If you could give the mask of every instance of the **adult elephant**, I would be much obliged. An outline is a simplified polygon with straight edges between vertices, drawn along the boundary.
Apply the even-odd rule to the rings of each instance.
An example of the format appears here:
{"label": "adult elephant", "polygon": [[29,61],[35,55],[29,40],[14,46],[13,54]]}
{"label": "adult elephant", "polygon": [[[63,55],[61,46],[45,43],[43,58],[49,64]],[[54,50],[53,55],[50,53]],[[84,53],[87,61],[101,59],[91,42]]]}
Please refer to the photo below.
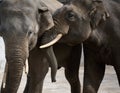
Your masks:
{"label": "adult elephant", "polygon": [[[56,15],[59,15],[59,18],[64,18],[64,22],[65,22],[69,25],[68,34],[64,36],[63,37],[59,42],[66,43],[70,45],[74,45],[76,43],[80,43],[84,41],[84,49],[85,63],[84,82],[84,86],[83,93],[97,93],[98,90],[101,82],[103,78],[105,70],[105,65],[108,64],[114,66],[118,79],[120,85],[120,61],[119,63],[120,53],[119,54],[120,48],[119,46],[120,42],[120,34],[119,29],[120,31],[120,26],[119,21],[120,23],[120,16],[119,18],[120,12],[120,5],[118,0],[110,0],[112,1],[106,0],[76,0],[67,5],[66,5],[57,12]],[[54,34],[49,36],[53,36],[54,38]],[[45,40],[47,41],[47,40],[44,35]],[[75,27],[74,29],[71,27]],[[57,31],[59,31],[58,28]],[[79,13],[79,17],[78,15]]]}
{"label": "adult elephant", "polygon": [[[79,12],[81,15],[80,17],[81,19],[79,24],[80,30],[76,29],[77,32],[76,32],[79,37],[75,36],[76,37],[72,36],[72,38],[67,39],[68,36],[69,38],[70,31],[72,32],[71,28],[70,30],[66,36],[64,36],[62,40],[59,41],[65,40],[68,41],[76,39],[79,43],[84,41],[83,45],[84,49],[84,59],[85,63],[84,78],[84,86],[83,93],[97,93],[102,80],[104,75],[105,69],[105,65],[112,65],[114,68],[116,72],[119,84],[120,84],[120,52],[119,54],[120,48],[119,46],[120,42],[120,16],[119,18],[120,12],[120,5],[119,0],[77,0],[73,2],[78,8],[79,6]],[[76,13],[72,13],[72,18],[75,20]],[[73,7],[75,6],[72,6],[72,8],[69,6],[70,7],[65,10],[70,9],[70,8],[74,10]],[[75,27],[75,22],[74,25]]]}
{"label": "adult elephant", "polygon": [[[71,89],[71,93],[81,93],[80,90],[81,90],[80,87],[81,89],[79,78],[79,69],[81,53],[81,45],[79,45],[71,46],[66,44],[60,43],[58,43],[53,46],[53,50],[54,50],[57,61],[58,67],[59,70],[62,67],[66,68],[65,69],[65,76],[68,81],[70,84]],[[24,91],[24,93],[42,93],[42,91],[44,79],[48,71],[48,69],[50,65],[48,61],[51,61],[50,57],[54,57],[50,55],[49,57],[45,56],[47,55],[46,52],[46,48],[45,50],[41,49],[39,49],[40,43],[39,41],[35,48],[31,51],[30,50],[30,55],[28,59],[29,65],[29,72],[27,78],[27,83],[26,87]]]}
{"label": "adult elephant", "polygon": [[[17,93],[17,90],[19,86],[23,70],[23,66],[25,65],[25,62],[29,55],[29,51],[36,45],[38,35],[40,35],[46,30],[47,30],[53,26],[53,20],[51,15],[46,6],[39,0],[2,0],[0,4],[0,36],[2,36],[5,43],[5,49],[6,59],[8,66],[7,75],[6,79],[5,86],[2,86],[1,93]],[[42,23],[41,21],[42,19]]]}
{"label": "adult elephant", "polygon": [[[81,53],[81,44],[78,44],[80,43],[76,41],[77,36],[78,37],[77,33],[78,35],[77,31],[79,32],[81,28],[80,28],[79,24],[81,23],[80,20],[82,20],[81,17],[81,13],[79,13],[79,9],[76,5],[76,3],[69,3],[69,4],[64,6],[60,9],[56,11],[53,15],[55,26],[48,31],[48,33],[45,33],[41,36],[43,37],[38,38],[38,41],[36,46],[31,52],[30,50],[30,55],[28,59],[29,67],[29,71],[27,80],[27,84],[24,93],[41,93],[45,76],[48,71],[48,67],[52,64],[48,64],[48,61],[51,61],[52,56],[54,59],[55,57],[56,56],[58,63],[58,68],[60,67],[64,67],[65,69],[65,75],[71,86],[71,93],[78,93],[82,92],[80,90],[79,73],[79,69]],[[52,49],[52,47],[48,48],[44,49],[40,49],[39,46],[42,48],[47,46],[48,47],[49,45],[50,44],[45,44],[55,38],[59,33],[62,33],[63,37],[63,39],[61,39],[59,43],[58,43],[54,46],[53,47],[54,53],[55,51],[55,56],[54,55]],[[47,6],[53,6],[53,1],[51,4],[49,0],[49,3],[50,5]],[[74,35],[76,36],[74,38],[70,38]],[[89,28],[84,28],[84,30],[87,30]],[[41,46],[39,45],[44,44],[46,45]],[[59,2],[56,4],[59,5]],[[50,8],[50,10],[52,9],[54,8]],[[51,40],[49,39],[47,38],[51,38]],[[80,31],[79,35],[81,33]],[[88,20],[83,20],[86,21]],[[86,24],[85,22],[84,25]],[[67,35],[65,34],[68,33]]]}
{"label": "adult elephant", "polygon": [[[93,22],[96,21],[97,23],[93,25],[94,29],[91,30],[91,34],[88,39],[84,42],[83,47],[84,45],[84,58],[85,63],[84,68],[85,66],[84,75],[84,86],[83,93],[98,93],[98,90],[103,79],[105,72],[105,66],[107,65],[111,65],[114,67],[117,77],[119,85],[120,85],[120,46],[119,48],[120,42],[120,16],[119,18],[120,12],[120,4],[119,0],[102,0],[98,2],[102,5],[103,3],[103,7],[99,6],[97,7],[102,9],[104,7],[109,14],[106,14],[109,16],[109,20],[108,18],[105,23],[101,24],[99,24],[103,21],[97,21],[96,19],[100,17],[96,15],[92,16],[91,17]],[[101,16],[104,18],[104,15]]]}

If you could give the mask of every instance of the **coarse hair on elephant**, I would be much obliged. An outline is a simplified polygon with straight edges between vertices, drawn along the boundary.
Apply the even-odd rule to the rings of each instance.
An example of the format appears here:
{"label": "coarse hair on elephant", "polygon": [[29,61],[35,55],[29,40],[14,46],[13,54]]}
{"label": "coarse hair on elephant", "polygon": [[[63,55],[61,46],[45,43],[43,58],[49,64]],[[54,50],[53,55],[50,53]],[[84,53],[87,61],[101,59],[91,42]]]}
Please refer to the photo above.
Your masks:
{"label": "coarse hair on elephant", "polygon": [[23,70],[23,66],[25,65],[25,62],[29,55],[29,51],[32,50],[35,45],[36,45],[38,36],[42,35],[44,32],[45,31],[49,29],[54,25],[51,13],[49,12],[47,7],[44,3],[39,0],[2,0],[0,4],[0,36],[2,36],[5,44],[5,51],[7,66],[8,68],[6,76],[6,81],[2,83],[1,93],[17,93],[18,88],[20,83]]}

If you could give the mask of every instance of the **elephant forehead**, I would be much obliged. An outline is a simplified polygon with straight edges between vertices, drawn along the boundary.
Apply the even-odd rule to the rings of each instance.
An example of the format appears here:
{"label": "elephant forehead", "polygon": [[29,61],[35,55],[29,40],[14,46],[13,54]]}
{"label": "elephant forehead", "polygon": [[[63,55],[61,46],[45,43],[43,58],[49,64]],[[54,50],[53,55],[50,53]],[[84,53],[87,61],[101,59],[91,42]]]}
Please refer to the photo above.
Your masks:
{"label": "elephant forehead", "polygon": [[67,6],[70,7],[72,11],[74,11],[76,14],[81,15],[87,15],[88,11],[89,12],[87,8],[83,5],[78,3],[76,4],[77,3],[73,3]]}
{"label": "elephant forehead", "polygon": [[25,22],[28,28],[26,28],[30,31],[35,32],[33,33],[38,33],[39,27],[38,23],[35,17],[31,17],[27,16],[25,17],[26,21],[27,22]]}

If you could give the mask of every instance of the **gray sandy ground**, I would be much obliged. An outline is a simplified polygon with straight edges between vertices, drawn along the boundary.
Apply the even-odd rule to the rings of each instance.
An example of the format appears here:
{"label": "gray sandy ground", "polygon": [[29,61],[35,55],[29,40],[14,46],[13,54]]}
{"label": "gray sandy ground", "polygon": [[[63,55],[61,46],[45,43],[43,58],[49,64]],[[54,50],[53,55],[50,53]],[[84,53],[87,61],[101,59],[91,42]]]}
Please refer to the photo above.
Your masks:
{"label": "gray sandy ground", "polygon": [[[43,90],[43,93],[70,93],[70,87],[66,79],[65,80],[64,72],[64,68],[63,68],[59,70],[58,69],[57,78],[57,82],[55,83],[51,83],[50,72],[50,70],[48,73],[45,79]],[[107,66],[107,68],[104,79],[101,85],[98,93],[120,93],[120,88],[118,84],[117,78],[114,70],[112,66]],[[0,85],[1,83],[3,72],[4,65],[5,61],[4,48],[4,44],[1,38],[0,39]],[[18,93],[23,93],[24,88],[26,81],[26,76],[23,71],[23,75],[20,86]],[[83,82],[83,74],[84,70],[82,69],[84,69],[82,65],[80,68],[79,75],[81,82]],[[82,86],[84,85],[82,84],[81,84]]]}

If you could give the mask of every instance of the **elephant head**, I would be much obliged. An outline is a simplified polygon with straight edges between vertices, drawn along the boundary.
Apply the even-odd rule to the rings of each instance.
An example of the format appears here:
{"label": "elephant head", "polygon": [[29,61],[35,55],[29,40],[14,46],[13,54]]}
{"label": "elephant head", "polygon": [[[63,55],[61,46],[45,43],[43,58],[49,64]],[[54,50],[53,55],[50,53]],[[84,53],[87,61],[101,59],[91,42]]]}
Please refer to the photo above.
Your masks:
{"label": "elephant head", "polygon": [[53,17],[55,25],[55,26],[50,29],[49,32],[44,34],[43,37],[43,42],[41,42],[45,45],[39,47],[42,47],[40,48],[46,47],[55,43],[55,42],[47,44],[49,43],[47,43],[50,39],[49,40],[50,36],[52,40],[57,42],[57,40],[53,40],[58,34],[62,34],[63,35],[62,39],[58,38],[61,40],[59,42],[67,43],[71,45],[77,44],[82,42],[89,38],[93,30],[100,26],[109,16],[108,12],[106,10],[102,1],[100,0],[74,0],[67,4],[65,5],[54,13]]}
{"label": "elephant head", "polygon": [[[101,0],[73,0],[56,11],[53,15],[54,23],[55,25],[49,31],[45,32],[42,36],[41,44],[40,48],[45,48],[50,46],[57,42],[59,39],[59,43],[64,43],[69,45],[73,45],[79,44],[88,39],[93,31],[94,30],[102,24],[109,16],[109,14],[107,13]],[[51,54],[52,55],[54,55],[54,51],[53,53],[52,47],[50,47],[52,53]],[[51,56],[51,57],[49,59],[53,57]],[[47,51],[49,50],[48,48]],[[50,52],[48,53],[50,54]]]}
{"label": "elephant head", "polygon": [[[1,89],[1,93],[17,93],[17,90],[19,86],[23,70],[23,66],[25,65],[25,62],[29,55],[29,51],[35,46],[37,41],[38,35],[40,35],[45,31],[43,30],[47,30],[53,26],[53,21],[52,17],[47,8],[47,7],[42,4],[41,1],[37,0],[26,0],[28,1],[23,0],[17,1],[19,0],[3,0],[0,5],[0,36],[2,36],[5,44],[5,51],[6,59],[8,66],[8,68],[6,80],[4,88]],[[39,10],[38,8],[39,5]],[[45,15],[48,14],[50,15]],[[42,18],[42,23],[41,21]],[[39,30],[40,29],[42,30]]]}

